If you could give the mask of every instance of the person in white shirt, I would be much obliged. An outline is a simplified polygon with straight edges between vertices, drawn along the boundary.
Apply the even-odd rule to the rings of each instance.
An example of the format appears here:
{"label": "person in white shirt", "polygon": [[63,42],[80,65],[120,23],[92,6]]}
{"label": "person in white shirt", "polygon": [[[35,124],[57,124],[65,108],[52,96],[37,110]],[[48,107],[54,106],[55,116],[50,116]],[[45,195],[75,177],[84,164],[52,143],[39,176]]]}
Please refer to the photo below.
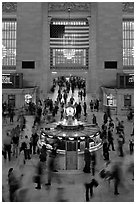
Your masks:
{"label": "person in white shirt", "polygon": [[24,149],[25,160],[30,159],[31,159],[30,156],[30,141],[27,135],[26,135],[23,141]]}

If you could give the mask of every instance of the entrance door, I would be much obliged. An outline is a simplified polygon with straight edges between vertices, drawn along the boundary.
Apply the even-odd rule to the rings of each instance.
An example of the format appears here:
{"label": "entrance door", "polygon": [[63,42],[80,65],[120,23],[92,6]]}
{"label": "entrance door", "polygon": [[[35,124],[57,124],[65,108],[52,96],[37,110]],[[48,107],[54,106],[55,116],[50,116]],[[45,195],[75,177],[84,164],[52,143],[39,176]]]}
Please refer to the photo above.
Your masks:
{"label": "entrance door", "polygon": [[77,158],[77,140],[72,141],[68,140],[66,142],[66,169],[69,170],[76,170],[77,168],[77,163],[78,159]]}

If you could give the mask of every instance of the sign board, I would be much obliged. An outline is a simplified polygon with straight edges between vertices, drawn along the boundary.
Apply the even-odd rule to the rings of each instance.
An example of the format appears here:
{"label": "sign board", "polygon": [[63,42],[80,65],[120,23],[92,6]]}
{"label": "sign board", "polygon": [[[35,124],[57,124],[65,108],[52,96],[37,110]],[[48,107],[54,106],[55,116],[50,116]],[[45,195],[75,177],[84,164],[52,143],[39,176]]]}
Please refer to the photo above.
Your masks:
{"label": "sign board", "polygon": [[9,74],[2,74],[2,87],[5,88],[13,88],[14,86],[14,80],[13,75]]}

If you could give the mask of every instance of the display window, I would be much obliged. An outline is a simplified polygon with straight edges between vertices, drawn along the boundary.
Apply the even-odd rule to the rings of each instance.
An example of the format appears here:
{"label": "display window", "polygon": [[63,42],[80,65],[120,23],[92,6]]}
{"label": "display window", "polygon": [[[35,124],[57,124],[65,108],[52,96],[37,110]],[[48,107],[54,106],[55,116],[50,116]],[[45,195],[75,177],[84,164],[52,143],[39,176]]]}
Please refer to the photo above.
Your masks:
{"label": "display window", "polygon": [[111,93],[110,95],[106,95],[107,99],[107,104],[105,105],[110,106],[117,106],[116,102],[117,103],[116,97],[115,99],[115,95],[114,97]]}

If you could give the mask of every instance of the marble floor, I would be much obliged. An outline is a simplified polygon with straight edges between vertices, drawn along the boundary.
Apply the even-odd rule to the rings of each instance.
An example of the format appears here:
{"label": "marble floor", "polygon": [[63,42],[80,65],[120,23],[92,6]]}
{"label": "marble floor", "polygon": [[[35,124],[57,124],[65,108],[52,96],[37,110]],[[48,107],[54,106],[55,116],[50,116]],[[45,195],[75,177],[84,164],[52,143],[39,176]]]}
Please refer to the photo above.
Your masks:
{"label": "marble floor", "polygon": [[[31,159],[27,161],[24,167],[23,173],[24,175],[23,180],[23,184],[24,188],[27,188],[27,194],[25,197],[25,202],[56,202],[60,201],[67,202],[85,202],[85,190],[84,183],[89,181],[92,177],[91,174],[87,174],[82,171],[77,170],[73,171],[59,171],[53,174],[52,181],[52,185],[48,188],[44,185],[47,181],[47,174],[46,169],[43,178],[43,184],[41,190],[36,190],[32,179],[35,172],[35,167],[37,163],[38,159],[38,155],[33,155]],[[97,156],[96,173],[95,177],[99,184],[97,188],[94,189],[94,195],[89,202],[134,202],[134,182],[130,173],[125,173],[124,180],[123,184],[119,186],[119,195],[115,197],[114,193],[113,181],[109,186],[108,182],[101,179],[98,174],[105,164],[102,154],[102,149],[97,152]],[[133,126],[132,122],[127,121],[126,116],[122,116],[118,115],[119,120],[124,120],[125,132],[125,138],[124,151],[125,155],[124,158],[118,157],[117,150],[117,136],[114,131],[114,135],[115,151],[110,151],[110,157],[111,161],[115,161],[120,160],[126,161],[134,157],[129,155],[129,150],[128,143]],[[17,160],[19,159],[12,158],[11,162],[6,161],[2,160],[2,173],[3,195],[5,201],[9,201],[8,198],[8,188],[7,177],[8,169],[11,167],[17,168]],[[92,121],[92,114],[95,113],[99,125],[100,127],[102,123],[103,113],[101,110],[98,112],[90,112],[88,105],[88,121]],[[31,135],[31,128],[34,120],[33,116],[26,116],[27,121],[25,131],[24,129],[24,134]],[[6,131],[12,129],[17,124],[15,116],[15,122],[11,125],[8,121],[8,125],[2,125],[2,138],[4,138]],[[53,94],[49,94],[49,97],[52,97],[54,101],[56,98],[56,92]],[[87,105],[92,97],[89,95],[87,95]],[[78,101],[77,90],[74,95],[76,101]],[[56,117],[57,122],[60,118],[60,112]],[[111,116],[115,122],[116,115]],[[85,119],[82,115],[81,120]],[[43,127],[47,124],[43,123]],[[57,181],[59,177],[60,182]],[[126,167],[124,165],[124,170]]]}

